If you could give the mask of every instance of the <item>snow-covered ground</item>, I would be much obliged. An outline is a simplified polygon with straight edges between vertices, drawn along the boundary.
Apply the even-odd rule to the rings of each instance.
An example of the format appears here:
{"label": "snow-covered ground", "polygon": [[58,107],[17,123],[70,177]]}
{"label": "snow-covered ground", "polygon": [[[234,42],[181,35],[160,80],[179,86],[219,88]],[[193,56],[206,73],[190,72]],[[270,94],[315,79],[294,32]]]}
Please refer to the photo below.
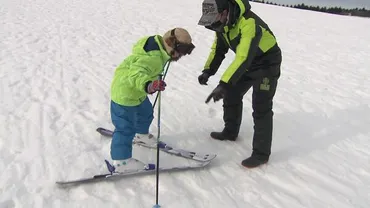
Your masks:
{"label": "snow-covered ground", "polygon": [[[99,135],[95,130],[99,126],[112,128],[109,111],[110,84],[115,68],[130,51],[132,44],[143,35],[161,34],[175,26],[188,29],[197,47],[192,54],[172,64],[166,78],[168,87],[162,94],[161,130],[162,140],[179,147],[218,154],[217,158],[205,169],[160,174],[160,202],[163,207],[190,208],[222,208],[270,207],[289,208],[309,207],[362,208],[370,207],[370,81],[370,19],[327,14],[261,4],[251,3],[254,11],[265,19],[277,37],[283,52],[282,73],[274,103],[274,134],[272,154],[269,164],[251,170],[241,167],[240,162],[250,155],[253,126],[251,115],[251,91],[245,97],[243,122],[240,138],[235,142],[220,142],[209,138],[210,131],[222,129],[222,102],[205,104],[204,100],[216,85],[224,69],[233,59],[232,51],[228,54],[217,75],[211,78],[208,86],[200,86],[197,81],[213,40],[213,33],[197,25],[201,12],[201,1],[192,0],[180,1],[161,0],[151,1],[106,0],[102,1],[72,0],[59,1],[53,0],[0,0],[0,127],[0,207],[114,207],[137,208],[152,207],[155,203],[155,175],[146,175],[105,182],[62,188],[56,185],[54,181],[78,178],[104,171],[104,159],[109,157],[109,139]],[[156,151],[134,146],[134,156],[146,161],[155,162]],[[161,165],[186,164],[191,161],[161,153]],[[155,134],[157,123],[155,118],[151,129]]]}

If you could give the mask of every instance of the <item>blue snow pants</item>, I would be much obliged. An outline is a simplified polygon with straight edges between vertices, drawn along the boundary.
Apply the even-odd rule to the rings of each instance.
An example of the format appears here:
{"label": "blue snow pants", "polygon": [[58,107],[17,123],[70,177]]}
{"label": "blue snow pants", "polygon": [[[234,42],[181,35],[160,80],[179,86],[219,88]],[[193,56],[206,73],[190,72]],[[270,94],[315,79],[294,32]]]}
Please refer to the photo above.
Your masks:
{"label": "blue snow pants", "polygon": [[111,148],[110,152],[112,160],[122,160],[127,159],[132,157],[132,142],[134,137],[136,133],[143,134],[149,134],[149,128],[152,122],[153,118],[153,110],[152,105],[148,97],[138,106],[123,106],[111,101],[111,118],[112,122],[115,127],[111,144]]}

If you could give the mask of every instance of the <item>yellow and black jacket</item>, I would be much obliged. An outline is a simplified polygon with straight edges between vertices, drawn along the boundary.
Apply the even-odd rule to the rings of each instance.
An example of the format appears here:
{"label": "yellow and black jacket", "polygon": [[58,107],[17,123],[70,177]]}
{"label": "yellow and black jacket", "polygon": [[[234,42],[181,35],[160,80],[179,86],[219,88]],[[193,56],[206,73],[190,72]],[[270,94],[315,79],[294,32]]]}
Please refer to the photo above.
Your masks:
{"label": "yellow and black jacket", "polygon": [[224,33],[217,32],[203,71],[213,76],[217,71],[229,49],[235,52],[236,55],[234,60],[225,71],[221,78],[222,82],[231,84],[235,84],[244,73],[253,72],[253,71],[267,69],[266,65],[281,62],[281,53],[274,35],[265,22],[250,10],[250,6],[248,0],[235,0],[235,8],[230,16],[234,15],[234,19],[230,19],[228,25],[224,27]]}

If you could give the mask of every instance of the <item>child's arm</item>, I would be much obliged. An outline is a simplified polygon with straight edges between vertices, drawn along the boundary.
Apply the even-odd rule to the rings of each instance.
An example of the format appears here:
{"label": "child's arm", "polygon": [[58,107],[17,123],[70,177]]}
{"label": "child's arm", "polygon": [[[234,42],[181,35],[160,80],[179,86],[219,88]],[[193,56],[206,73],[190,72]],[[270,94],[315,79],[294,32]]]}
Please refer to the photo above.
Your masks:
{"label": "child's arm", "polygon": [[144,57],[140,57],[137,61],[132,64],[130,68],[131,72],[129,75],[128,80],[130,85],[141,91],[147,92],[146,88],[148,84],[149,83],[155,79],[160,73],[162,69],[162,65],[161,61],[159,57],[149,56],[142,56]]}

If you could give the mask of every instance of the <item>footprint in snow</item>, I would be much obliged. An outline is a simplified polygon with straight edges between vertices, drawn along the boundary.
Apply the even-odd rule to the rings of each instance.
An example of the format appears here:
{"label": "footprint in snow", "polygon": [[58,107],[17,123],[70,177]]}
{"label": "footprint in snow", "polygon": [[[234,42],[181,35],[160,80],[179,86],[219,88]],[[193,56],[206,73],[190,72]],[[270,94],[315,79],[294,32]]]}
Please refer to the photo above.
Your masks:
{"label": "footprint in snow", "polygon": [[208,111],[209,117],[211,118],[215,117],[217,113],[215,109],[213,108],[209,108]]}

